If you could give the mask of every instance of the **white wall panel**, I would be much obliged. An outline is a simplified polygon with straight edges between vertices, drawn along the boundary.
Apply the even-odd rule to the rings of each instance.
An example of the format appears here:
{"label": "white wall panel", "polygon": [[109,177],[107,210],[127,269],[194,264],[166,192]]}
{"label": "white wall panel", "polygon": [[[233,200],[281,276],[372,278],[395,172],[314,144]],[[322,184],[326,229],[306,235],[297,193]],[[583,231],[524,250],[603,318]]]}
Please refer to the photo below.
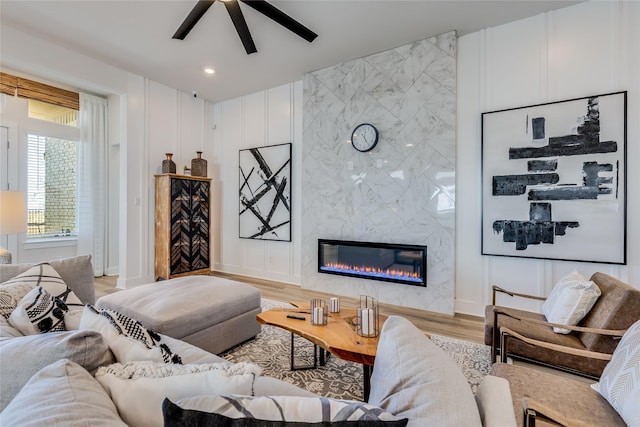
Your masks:
{"label": "white wall panel", "polygon": [[[632,166],[640,156],[640,93],[640,50],[633,41],[640,39],[640,3],[617,1],[602,2],[592,1],[464,36],[459,39],[458,73],[457,206],[456,273],[456,311],[480,315],[489,301],[491,285],[495,283],[525,293],[547,295],[560,277],[575,269],[587,277],[597,270],[612,275],[640,288],[640,223],[634,219],[640,215],[640,194],[633,185],[640,182],[640,170]],[[478,123],[482,112],[610,92],[628,90],[627,135],[628,182],[627,203],[627,265],[620,265],[481,256],[479,246],[481,227],[477,220],[482,214],[478,191],[481,134]],[[509,305],[531,309],[539,305],[515,301]]]}
{"label": "white wall panel", "polygon": [[[220,213],[214,222],[214,230],[218,230],[215,246],[220,246],[221,257],[214,255],[214,270],[294,283],[299,283],[299,277],[294,274],[298,270],[293,264],[297,258],[293,255],[294,247],[301,237],[293,231],[292,242],[275,242],[244,239],[239,239],[239,201],[238,197],[239,185],[238,168],[239,150],[261,146],[292,142],[294,154],[301,134],[293,132],[295,120],[302,113],[301,97],[292,96],[295,90],[301,91],[301,83],[293,83],[216,104],[211,126],[216,128],[213,134],[213,141],[209,143],[213,162],[211,166],[219,178],[215,185],[216,191],[220,194],[216,198],[223,206],[216,208]],[[293,222],[294,226],[300,222],[299,211],[295,206],[297,202],[294,192],[293,198]],[[292,191],[295,191],[296,177],[295,161],[293,167]]]}

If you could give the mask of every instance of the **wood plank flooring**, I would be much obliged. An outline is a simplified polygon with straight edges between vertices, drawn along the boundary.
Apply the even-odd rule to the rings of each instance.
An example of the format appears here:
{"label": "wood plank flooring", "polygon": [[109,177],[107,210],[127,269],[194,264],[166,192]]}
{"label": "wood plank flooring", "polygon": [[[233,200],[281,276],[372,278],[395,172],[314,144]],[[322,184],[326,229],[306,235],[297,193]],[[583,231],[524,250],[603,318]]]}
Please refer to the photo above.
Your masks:
{"label": "wood plank flooring", "polygon": [[[483,319],[480,317],[458,314],[451,316],[421,310],[380,303],[380,311],[387,315],[397,315],[402,316],[410,320],[420,329],[426,332],[483,344]],[[213,272],[212,275],[247,283],[258,288],[264,298],[285,302],[310,300],[311,298],[318,297],[327,299],[332,296],[336,296],[305,289],[298,286],[279,282],[217,272]],[[104,276],[95,279],[96,297],[116,292],[116,276]],[[357,298],[352,298],[340,296],[342,306],[356,306],[358,302]]]}

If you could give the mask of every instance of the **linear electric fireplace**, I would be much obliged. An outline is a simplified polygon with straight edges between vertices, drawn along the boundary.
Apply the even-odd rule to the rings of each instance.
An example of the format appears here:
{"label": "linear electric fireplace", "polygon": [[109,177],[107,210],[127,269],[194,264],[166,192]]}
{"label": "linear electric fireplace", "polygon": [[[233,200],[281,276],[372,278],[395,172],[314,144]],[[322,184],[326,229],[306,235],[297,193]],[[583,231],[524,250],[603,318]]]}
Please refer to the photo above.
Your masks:
{"label": "linear electric fireplace", "polygon": [[426,287],[426,264],[427,246],[395,244],[318,239],[318,272],[324,273],[364,278]]}

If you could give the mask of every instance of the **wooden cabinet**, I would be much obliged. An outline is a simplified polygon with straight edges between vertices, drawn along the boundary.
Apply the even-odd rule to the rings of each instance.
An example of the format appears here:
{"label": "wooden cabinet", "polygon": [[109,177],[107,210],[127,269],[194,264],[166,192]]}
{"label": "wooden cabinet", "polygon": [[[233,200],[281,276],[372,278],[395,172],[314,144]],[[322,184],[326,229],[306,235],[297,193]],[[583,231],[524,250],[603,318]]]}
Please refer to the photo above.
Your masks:
{"label": "wooden cabinet", "polygon": [[158,280],[194,274],[210,274],[210,248],[211,244],[210,225],[211,221],[210,210],[210,198],[211,178],[194,177],[172,174],[155,175],[155,278]]}

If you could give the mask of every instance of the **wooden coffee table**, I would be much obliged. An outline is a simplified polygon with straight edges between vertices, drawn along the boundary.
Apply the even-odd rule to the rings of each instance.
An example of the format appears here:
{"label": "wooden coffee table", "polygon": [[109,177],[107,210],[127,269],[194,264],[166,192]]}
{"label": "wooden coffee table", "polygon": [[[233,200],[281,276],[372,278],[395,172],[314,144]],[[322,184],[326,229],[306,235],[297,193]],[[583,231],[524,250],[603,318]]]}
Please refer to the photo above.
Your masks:
{"label": "wooden coffee table", "polygon": [[[256,316],[258,323],[270,325],[282,328],[304,338],[341,359],[362,364],[363,368],[365,402],[368,398],[370,387],[370,378],[375,358],[379,337],[366,338],[358,335],[356,331],[356,308],[342,307],[340,313],[329,313],[327,325],[320,326],[312,325],[309,320],[309,302],[291,302],[297,308],[274,308],[261,313]],[[289,314],[303,316],[304,320],[288,318]],[[380,315],[380,329],[388,316]]]}

